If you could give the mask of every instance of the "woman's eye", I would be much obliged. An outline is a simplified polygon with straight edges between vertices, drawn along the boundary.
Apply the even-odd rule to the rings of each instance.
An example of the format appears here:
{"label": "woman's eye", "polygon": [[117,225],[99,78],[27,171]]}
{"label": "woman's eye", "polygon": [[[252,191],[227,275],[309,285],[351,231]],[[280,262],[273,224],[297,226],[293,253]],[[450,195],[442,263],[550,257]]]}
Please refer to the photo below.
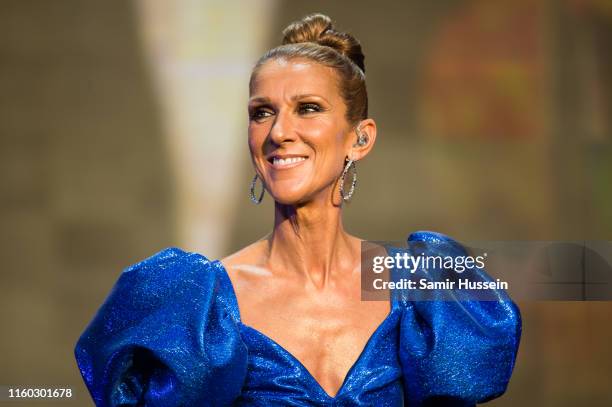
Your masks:
{"label": "woman's eye", "polygon": [[299,106],[299,109],[300,113],[307,113],[320,112],[321,110],[320,106],[314,103],[304,103]]}
{"label": "woman's eye", "polygon": [[265,118],[268,117],[273,114],[273,113],[265,109],[256,109],[250,114],[250,118],[253,120],[260,120]]}

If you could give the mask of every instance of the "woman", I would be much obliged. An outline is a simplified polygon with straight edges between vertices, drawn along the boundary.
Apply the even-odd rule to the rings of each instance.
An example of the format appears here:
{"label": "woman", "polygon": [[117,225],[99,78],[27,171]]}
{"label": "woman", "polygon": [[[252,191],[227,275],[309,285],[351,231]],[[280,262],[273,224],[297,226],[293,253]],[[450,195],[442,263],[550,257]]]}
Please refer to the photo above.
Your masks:
{"label": "woman", "polygon": [[[355,188],[355,163],[370,153],[376,139],[376,123],[367,116],[364,58],[359,43],[352,35],[334,30],[328,17],[315,13],[285,28],[283,44],[265,54],[253,69],[250,85],[248,142],[256,174],[251,187],[251,200],[261,202],[254,190],[258,179],[275,202],[274,228],[268,236],[224,259],[211,261],[202,255],[171,247],[126,269],[98,314],[81,337],[74,352],[83,376],[97,406],[301,405],[472,405],[503,394],[514,365],[520,334],[520,313],[503,291],[495,302],[421,301],[361,301],[360,249],[362,240],[347,233],[342,226],[342,203],[350,198]],[[445,254],[462,254],[460,246],[444,235],[431,232],[411,233],[409,243],[449,243]]]}

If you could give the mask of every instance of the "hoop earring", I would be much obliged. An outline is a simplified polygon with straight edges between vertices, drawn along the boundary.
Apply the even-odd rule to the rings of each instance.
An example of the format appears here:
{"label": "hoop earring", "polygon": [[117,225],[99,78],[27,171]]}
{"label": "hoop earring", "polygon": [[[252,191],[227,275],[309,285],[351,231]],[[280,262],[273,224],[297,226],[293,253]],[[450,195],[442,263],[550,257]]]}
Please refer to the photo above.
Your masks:
{"label": "hoop earring", "polygon": [[263,199],[265,191],[263,180],[261,182],[262,186],[262,190],[260,195],[258,199],[255,195],[255,191],[256,183],[258,178],[258,174],[256,174],[251,183],[250,188],[250,200],[257,205],[261,203]]}
{"label": "hoop earring", "polygon": [[[349,158],[348,161],[344,168],[344,169],[340,178],[340,193],[344,201],[349,201],[353,194],[356,186],[357,180],[357,173],[355,161]],[[353,175],[350,189],[346,194],[344,188],[345,179],[346,175],[351,167],[352,165],[353,171]]]}

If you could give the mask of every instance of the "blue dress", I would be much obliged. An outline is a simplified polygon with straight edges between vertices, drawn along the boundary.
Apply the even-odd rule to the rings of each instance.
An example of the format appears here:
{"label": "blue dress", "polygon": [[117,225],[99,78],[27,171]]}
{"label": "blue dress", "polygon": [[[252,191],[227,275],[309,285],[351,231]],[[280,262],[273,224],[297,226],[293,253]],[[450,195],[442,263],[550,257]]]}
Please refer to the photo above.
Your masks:
{"label": "blue dress", "polygon": [[[503,291],[496,292],[497,301],[463,301],[459,298],[436,301],[414,301],[392,297],[390,312],[369,339],[362,352],[349,371],[335,398],[328,395],[303,365],[285,349],[261,332],[241,323],[236,297],[227,273],[219,260],[210,261],[202,255],[175,248],[168,248],[125,269],[103,305],[79,339],[75,349],[75,356],[83,378],[97,406],[336,406],[472,406],[499,396],[505,391],[513,369],[521,332],[521,320],[518,308]],[[415,232],[408,237],[409,242],[447,242],[452,245],[442,254],[455,256],[466,253],[460,245],[447,236],[432,232]],[[488,281],[488,276],[481,271],[482,279]]]}

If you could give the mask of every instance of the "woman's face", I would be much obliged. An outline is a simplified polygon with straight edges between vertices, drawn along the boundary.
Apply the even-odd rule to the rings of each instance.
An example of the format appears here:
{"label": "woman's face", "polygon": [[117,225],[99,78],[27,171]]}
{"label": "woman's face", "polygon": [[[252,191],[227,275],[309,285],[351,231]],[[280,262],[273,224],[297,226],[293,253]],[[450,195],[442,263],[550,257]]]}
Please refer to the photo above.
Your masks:
{"label": "woman's face", "polygon": [[[263,179],[268,191],[276,201],[285,204],[298,204],[307,202],[319,196],[325,197],[338,179],[356,136],[346,119],[346,106],[339,92],[336,73],[331,68],[303,59],[287,61],[283,59],[272,59],[261,66],[252,83],[248,109],[249,116],[248,140],[252,159],[258,173]],[[352,131],[352,138],[348,133]]]}

